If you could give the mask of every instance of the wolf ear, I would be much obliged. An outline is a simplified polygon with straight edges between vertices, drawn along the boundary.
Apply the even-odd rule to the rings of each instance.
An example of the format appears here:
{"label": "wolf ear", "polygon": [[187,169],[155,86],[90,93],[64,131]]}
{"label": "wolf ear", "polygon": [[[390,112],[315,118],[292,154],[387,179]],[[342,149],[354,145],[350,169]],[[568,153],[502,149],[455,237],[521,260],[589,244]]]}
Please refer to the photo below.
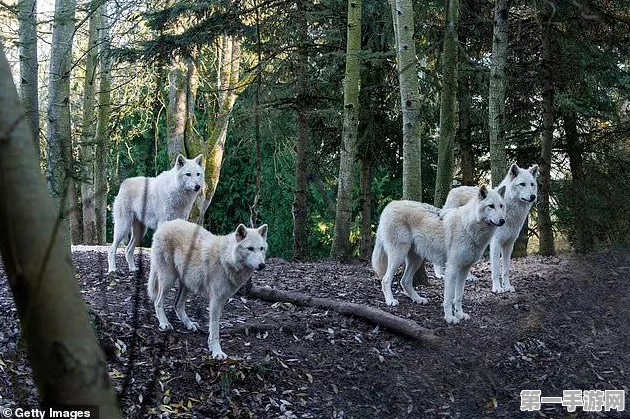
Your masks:
{"label": "wolf ear", "polygon": [[186,159],[182,154],[178,154],[177,158],[176,159],[176,166],[177,168],[181,168],[185,165],[186,161]]}
{"label": "wolf ear", "polygon": [[503,185],[497,189],[497,191],[502,198],[504,198],[506,189],[506,185]]}
{"label": "wolf ear", "polygon": [[520,169],[516,163],[512,164],[510,168],[510,172],[509,172],[512,178],[516,178],[519,175]]}
{"label": "wolf ear", "polygon": [[194,160],[197,164],[201,166],[203,162],[204,158],[203,160],[203,154],[201,154],[197,156]]}
{"label": "wolf ear", "polygon": [[482,185],[479,189],[479,198],[480,200],[484,200],[487,197],[488,193],[487,187],[484,185]]}
{"label": "wolf ear", "polygon": [[267,224],[263,224],[263,225],[259,227],[257,231],[258,231],[261,236],[265,239],[267,238],[268,226]]}
{"label": "wolf ear", "polygon": [[247,229],[245,225],[241,224],[239,224],[235,232],[236,241],[239,242],[246,238],[247,234]]}
{"label": "wolf ear", "polygon": [[530,173],[536,178],[538,176],[539,166],[536,164],[535,164],[529,168]]}

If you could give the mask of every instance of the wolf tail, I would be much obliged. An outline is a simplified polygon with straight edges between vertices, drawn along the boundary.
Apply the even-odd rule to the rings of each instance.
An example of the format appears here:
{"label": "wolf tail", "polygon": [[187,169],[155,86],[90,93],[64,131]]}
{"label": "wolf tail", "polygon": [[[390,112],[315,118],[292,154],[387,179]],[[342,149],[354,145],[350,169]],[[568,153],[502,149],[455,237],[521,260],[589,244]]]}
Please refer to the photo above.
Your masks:
{"label": "wolf tail", "polygon": [[158,291],[158,276],[155,269],[152,267],[150,270],[148,283],[147,284],[147,289],[148,295],[151,301],[154,301],[157,295]]}
{"label": "wolf tail", "polygon": [[377,232],[374,249],[372,255],[372,266],[374,270],[379,278],[383,278],[385,274],[387,267],[388,259],[382,243]]}

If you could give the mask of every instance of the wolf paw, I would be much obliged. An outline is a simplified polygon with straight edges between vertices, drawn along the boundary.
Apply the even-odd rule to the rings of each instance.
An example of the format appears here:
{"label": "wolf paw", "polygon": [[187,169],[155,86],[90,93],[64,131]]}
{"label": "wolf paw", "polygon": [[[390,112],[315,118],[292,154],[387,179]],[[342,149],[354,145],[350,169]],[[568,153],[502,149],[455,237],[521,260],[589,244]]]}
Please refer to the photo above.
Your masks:
{"label": "wolf paw", "polygon": [[466,277],[466,282],[471,283],[475,283],[479,282],[479,278],[472,274],[469,274],[467,278]]}
{"label": "wolf paw", "polygon": [[185,326],[189,331],[196,332],[200,329],[200,325],[196,322],[191,321],[186,324],[185,325]]}
{"label": "wolf paw", "polygon": [[493,284],[492,292],[496,294],[504,293],[506,291],[500,286],[494,286]]}
{"label": "wolf paw", "polygon": [[455,312],[455,317],[462,320],[468,320],[470,319],[470,315],[462,311],[457,311],[459,312]]}
{"label": "wolf paw", "polygon": [[504,286],[504,291],[506,292],[510,292],[514,293],[515,292],[515,288],[511,285],[507,285],[509,286]]}
{"label": "wolf paw", "polygon": [[221,350],[216,350],[212,351],[212,358],[216,360],[224,360],[228,358],[228,356]]}
{"label": "wolf paw", "polygon": [[173,330],[173,328],[172,324],[167,322],[159,325],[159,329],[162,331]]}
{"label": "wolf paw", "polygon": [[412,297],[413,302],[424,305],[428,303],[428,299],[421,297],[417,296],[419,297],[413,298]]}
{"label": "wolf paw", "polygon": [[393,307],[398,305],[399,303],[397,299],[392,298],[392,299],[388,301],[386,299],[386,305],[389,306]]}
{"label": "wolf paw", "polygon": [[445,319],[448,324],[456,324],[460,322],[460,319],[455,316],[451,315],[445,315],[444,319]]}

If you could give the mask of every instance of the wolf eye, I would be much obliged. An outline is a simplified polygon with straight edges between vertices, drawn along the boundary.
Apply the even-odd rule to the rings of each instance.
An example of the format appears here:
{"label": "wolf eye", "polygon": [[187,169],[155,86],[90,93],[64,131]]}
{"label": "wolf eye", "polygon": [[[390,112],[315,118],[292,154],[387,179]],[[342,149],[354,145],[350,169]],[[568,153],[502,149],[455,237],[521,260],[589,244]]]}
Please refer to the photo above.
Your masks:
{"label": "wolf eye", "polygon": [[534,185],[534,183],[531,183],[532,188]]}
{"label": "wolf eye", "polygon": [[200,175],[200,173],[197,173],[198,178]]}
{"label": "wolf eye", "polygon": [[190,177],[191,175],[191,173],[186,173],[186,176]]}
{"label": "wolf eye", "polygon": [[523,182],[518,185],[522,187],[526,186],[527,185]]}
{"label": "wolf eye", "polygon": [[262,247],[260,247],[260,250],[262,251],[265,249]]}
{"label": "wolf eye", "polygon": [[254,247],[251,246],[247,248],[247,250],[252,251],[254,251]]}
{"label": "wolf eye", "polygon": [[493,204],[491,204],[487,206],[490,208],[493,209],[495,208],[495,205]]}
{"label": "wolf eye", "polygon": [[501,208],[505,207],[501,204],[500,207]]}

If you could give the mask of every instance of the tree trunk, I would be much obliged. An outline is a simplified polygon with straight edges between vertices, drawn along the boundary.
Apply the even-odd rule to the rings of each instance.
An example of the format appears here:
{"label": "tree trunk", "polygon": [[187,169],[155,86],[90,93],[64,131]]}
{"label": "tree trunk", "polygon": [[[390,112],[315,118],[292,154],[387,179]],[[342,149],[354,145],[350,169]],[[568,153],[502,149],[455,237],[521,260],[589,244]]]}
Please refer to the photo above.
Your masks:
{"label": "tree trunk", "polygon": [[395,36],[397,64],[400,90],[403,125],[403,199],[422,201],[421,162],[421,125],[419,83],[416,63],[417,59],[414,36],[414,25],[413,6],[411,0],[390,0]]}
{"label": "tree trunk", "polygon": [[340,155],[340,164],[336,211],[335,223],[331,256],[336,259],[347,260],[352,257],[352,247],[350,241],[350,232],[352,220],[353,200],[353,191],[356,177],[355,162],[357,155],[357,146],[359,103],[360,75],[361,30],[362,0],[348,0],[346,65],[344,83],[344,114],[342,140]]}
{"label": "tree trunk", "polygon": [[101,24],[99,31],[99,60],[100,72],[98,97],[99,101],[96,130],[95,145],[94,186],[94,204],[96,216],[96,227],[97,243],[106,244],[106,228],[108,151],[109,135],[108,124],[111,112],[111,84],[109,46],[109,18],[107,12],[107,0],[100,6]]}
{"label": "tree trunk", "polygon": [[343,301],[339,301],[309,296],[295,292],[284,291],[267,287],[252,286],[248,296],[271,302],[288,302],[294,305],[316,307],[333,310],[347,316],[358,317],[369,322],[383,327],[395,333],[403,335],[428,344],[436,344],[439,338],[432,331],[421,326],[411,320],[399,317],[385,311],[370,306]]}
{"label": "tree trunk", "polygon": [[372,202],[373,198],[372,193],[373,169],[373,161],[367,158],[362,160],[361,161],[361,196],[362,208],[361,217],[362,221],[361,226],[361,233],[360,254],[362,259],[370,260],[373,248],[372,231]]}
{"label": "tree trunk", "polygon": [[38,67],[37,44],[37,0],[20,0],[18,4],[19,36],[20,76],[20,89],[21,99],[28,117],[34,140],[39,151],[39,108],[38,85]]}
{"label": "tree trunk", "polygon": [[488,109],[489,121],[490,147],[491,180],[494,187],[500,184],[507,172],[507,161],[505,135],[505,103],[506,81],[505,69],[507,60],[508,38],[508,7],[507,0],[496,0],[494,15],[494,26],[491,61],[490,66],[489,99]]}
{"label": "tree trunk", "polygon": [[89,11],[90,15],[89,24],[88,50],[86,54],[85,66],[86,70],[84,87],[83,104],[82,132],[79,146],[80,152],[82,174],[81,179],[81,195],[83,222],[83,243],[94,245],[98,243],[98,238],[96,224],[95,190],[94,186],[95,152],[95,94],[96,72],[98,61],[98,29],[100,25],[101,12],[99,8],[100,0],[92,0]]}
{"label": "tree trunk", "polygon": [[195,138],[194,128],[196,95],[198,86],[198,79],[196,66],[194,61],[190,56],[183,60],[177,60],[168,77],[169,81],[169,95],[167,111],[167,150],[170,162],[174,164],[176,156],[180,153],[186,155],[190,158],[195,157],[188,152],[187,148],[187,144],[192,143],[201,143],[203,139]]}
{"label": "tree trunk", "polygon": [[461,174],[461,179],[462,185],[472,186],[476,184],[475,179],[475,166],[474,155],[472,145],[470,116],[472,104],[471,87],[471,78],[468,71],[463,76],[460,72],[460,82],[458,86],[459,118],[459,122],[457,131],[457,135],[459,147],[459,151]]}
{"label": "tree trunk", "polygon": [[443,75],[440,99],[440,131],[438,147],[438,157],[434,205],[439,207],[443,205],[452,186],[453,174],[453,161],[454,143],[457,127],[457,106],[458,52],[459,47],[457,30],[459,15],[459,0],[449,0],[447,10],[447,21],[444,36],[442,63],[442,71]]}
{"label": "tree trunk", "polygon": [[0,249],[14,299],[30,363],[42,405],[84,405],[99,406],[100,418],[121,418],[109,378],[107,363],[88,319],[86,306],[80,294],[72,267],[67,234],[58,228],[58,209],[49,196],[39,170],[39,155],[32,138],[32,127],[24,117],[24,111],[19,102],[5,54],[0,51],[0,134],[0,219]]}
{"label": "tree trunk", "polygon": [[550,175],[554,126],[554,96],[553,75],[552,54],[551,49],[552,45],[551,41],[552,31],[551,24],[548,23],[544,25],[542,44],[542,127],[541,152],[540,177],[539,181],[540,185],[538,208],[539,248],[539,253],[543,255],[555,255],[554,240],[550,210],[551,179]]}
{"label": "tree trunk", "polygon": [[572,180],[571,181],[571,193],[570,204],[574,217],[574,231],[573,246],[576,252],[581,253],[586,253],[593,250],[594,241],[588,214],[586,202],[588,202],[584,187],[586,180],[586,176],[583,166],[583,147],[581,143],[577,127],[577,119],[574,111],[568,111],[564,117],[564,126],[567,157],[568,155]]}
{"label": "tree trunk", "polygon": [[297,52],[297,83],[296,102],[298,135],[296,146],[295,177],[295,187],[293,207],[293,259],[297,261],[305,261],[308,257],[308,189],[310,137],[309,128],[309,102],[308,98],[309,84],[308,51],[307,47],[308,37],[308,23],[303,0],[297,0],[298,47]]}
{"label": "tree trunk", "polygon": [[[47,168],[46,175],[48,188],[57,207],[61,231],[61,235],[70,243],[70,218],[76,219],[76,202],[71,199],[75,196],[74,175],[69,103],[70,87],[70,77],[72,53],[72,43],[74,31],[74,20],[76,5],[76,0],[56,0],[54,18],[50,65],[47,141]],[[73,221],[73,229],[76,235],[76,227]]]}
{"label": "tree trunk", "polygon": [[[185,144],[191,157],[201,153],[205,156],[205,177],[206,185],[197,202],[199,213],[196,223],[203,225],[206,212],[209,207],[218,185],[225,148],[230,119],[233,108],[239,93],[239,85],[241,53],[240,40],[233,36],[224,35],[217,43],[217,54],[219,65],[219,75],[218,79],[219,97],[217,112],[213,115],[208,115],[208,119],[214,122],[209,127],[208,142],[199,137],[191,135],[187,136]],[[189,80],[196,80],[196,77],[189,76]],[[189,102],[192,94],[188,93]]]}

